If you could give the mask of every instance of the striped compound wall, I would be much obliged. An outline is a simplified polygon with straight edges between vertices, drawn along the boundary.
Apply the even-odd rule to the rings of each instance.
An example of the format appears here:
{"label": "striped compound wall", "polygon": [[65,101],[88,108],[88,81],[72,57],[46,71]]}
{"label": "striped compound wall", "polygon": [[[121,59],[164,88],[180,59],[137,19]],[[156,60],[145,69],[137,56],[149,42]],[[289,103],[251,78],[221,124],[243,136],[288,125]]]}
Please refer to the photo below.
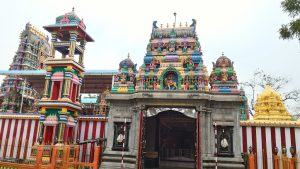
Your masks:
{"label": "striped compound wall", "polygon": [[[32,146],[34,145],[36,141],[38,136],[37,136],[39,124],[39,115],[0,115],[0,159],[11,159],[27,159],[30,155]],[[80,141],[83,141],[89,139],[93,139],[101,137],[104,137],[106,118],[95,118],[79,117],[78,127],[77,134],[76,134]],[[80,146],[80,161],[89,161],[93,159],[92,156],[95,144],[90,143]]]}
{"label": "striped compound wall", "polygon": [[[278,154],[282,154],[281,153],[282,146],[287,148],[287,154],[290,158],[291,156],[289,149],[292,146],[296,147],[299,160],[300,148],[300,128],[280,127],[268,127],[246,126],[242,126],[240,131],[240,136],[242,141],[241,146],[243,152],[247,152],[249,146],[253,146],[253,152],[257,154],[257,169],[273,169],[272,155],[276,146],[279,150]],[[300,165],[298,161],[298,168],[300,169]],[[264,166],[263,161],[267,161]]]}
{"label": "striped compound wall", "polygon": [[30,156],[31,148],[33,144],[34,144],[37,137],[38,129],[38,119],[35,118],[31,119],[8,119],[4,118],[0,119],[0,153],[0,158],[7,158],[26,159]]}
{"label": "striped compound wall", "polygon": [[[102,138],[106,136],[104,136],[105,132],[105,124],[107,122],[103,119],[95,119],[83,118],[79,118],[78,130],[77,137],[80,141],[81,142],[85,140],[91,139]],[[94,147],[96,143],[87,143],[89,144],[80,145],[79,157],[79,161],[84,162],[92,162],[94,151]]]}

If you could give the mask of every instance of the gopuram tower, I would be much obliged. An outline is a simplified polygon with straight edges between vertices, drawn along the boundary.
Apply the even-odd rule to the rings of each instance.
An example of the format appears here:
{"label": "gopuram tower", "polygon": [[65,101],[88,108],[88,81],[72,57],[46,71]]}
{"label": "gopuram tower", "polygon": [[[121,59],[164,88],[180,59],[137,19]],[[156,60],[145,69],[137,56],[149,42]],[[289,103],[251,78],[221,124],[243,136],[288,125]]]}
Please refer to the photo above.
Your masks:
{"label": "gopuram tower", "polygon": [[[20,70],[35,70],[44,69],[44,60],[49,57],[50,46],[48,42],[48,37],[36,28],[29,23],[27,23],[24,30],[20,33],[20,43],[17,51],[9,68],[9,70],[19,71]],[[37,108],[36,104],[41,95],[32,87],[30,83],[25,80],[21,77],[16,75],[9,75],[5,77],[1,86],[0,94],[1,110],[2,112],[19,113],[30,113],[35,112]]]}
{"label": "gopuram tower", "polygon": [[208,169],[217,167],[223,169],[244,168],[241,153],[239,131],[240,111],[244,104],[245,99],[238,87],[237,77],[230,59],[222,55],[214,65],[214,69],[210,76],[203,62],[203,55],[196,31],[196,19],[191,24],[167,26],[157,26],[157,21],[153,22],[152,32],[142,64],[138,70],[129,56],[119,63],[119,72],[115,77],[112,92],[105,97],[110,106],[108,121],[107,145],[103,157],[101,169],[114,169],[121,168],[132,169],[173,168],[187,169],[191,168],[202,169]]}
{"label": "gopuram tower", "polygon": [[[74,137],[76,129],[77,118],[78,114],[81,110],[81,103],[79,102],[80,90],[82,83],[84,68],[83,62],[84,56],[85,46],[87,42],[93,42],[93,40],[85,31],[86,27],[82,19],[81,19],[75,14],[74,9],[70,12],[57,17],[55,24],[43,27],[52,35],[50,54],[51,58],[48,58],[45,62],[47,74],[46,75],[45,87],[43,97],[39,103],[40,109],[39,113],[41,114],[40,122],[39,137],[43,137],[43,144],[52,145],[57,143],[62,144],[70,144],[74,142]],[[60,58],[56,57],[56,52],[61,54]],[[77,56],[79,59],[75,59]]]}

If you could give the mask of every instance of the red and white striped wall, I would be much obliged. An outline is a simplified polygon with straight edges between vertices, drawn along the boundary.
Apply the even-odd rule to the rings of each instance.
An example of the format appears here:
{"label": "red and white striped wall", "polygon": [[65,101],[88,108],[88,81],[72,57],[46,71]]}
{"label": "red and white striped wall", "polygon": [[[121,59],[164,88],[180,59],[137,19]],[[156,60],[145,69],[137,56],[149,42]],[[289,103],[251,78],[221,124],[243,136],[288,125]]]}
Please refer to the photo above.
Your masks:
{"label": "red and white striped wall", "polygon": [[38,130],[38,124],[39,126],[38,120],[39,116],[35,115],[31,115],[25,116],[23,115],[19,116],[5,115],[1,115],[0,118],[0,157],[1,159],[5,158],[9,158],[26,159],[30,156],[32,145],[36,142]]}
{"label": "red and white striped wall", "polygon": [[253,151],[257,156],[257,169],[273,169],[272,156],[274,152],[274,148],[277,147],[280,152],[277,154],[281,154],[282,147],[286,147],[288,156],[291,157],[290,148],[292,146],[296,147],[297,153],[299,156],[300,152],[300,128],[284,127],[268,127],[260,126],[262,127],[254,126],[241,126],[240,135],[242,141],[241,142],[242,151],[247,153],[249,145],[253,147]]}
{"label": "red and white striped wall", "polygon": [[[103,138],[105,133],[105,129],[106,119],[104,118],[91,118],[79,117],[78,126],[78,130],[77,137],[80,141],[81,142],[90,139]],[[89,143],[80,146],[79,159],[82,162],[92,162],[93,158],[94,150],[95,143]]]}
{"label": "red and white striped wall", "polygon": [[[32,146],[36,143],[39,124],[39,115],[17,114],[0,114],[0,159],[7,159],[11,158],[18,159],[28,159],[30,156]],[[100,117],[78,117],[78,129],[76,134],[78,139],[82,141],[89,139],[94,139],[104,137],[105,126],[106,122],[106,118]],[[80,161],[92,161],[93,157],[94,144],[88,143],[80,147]]]}

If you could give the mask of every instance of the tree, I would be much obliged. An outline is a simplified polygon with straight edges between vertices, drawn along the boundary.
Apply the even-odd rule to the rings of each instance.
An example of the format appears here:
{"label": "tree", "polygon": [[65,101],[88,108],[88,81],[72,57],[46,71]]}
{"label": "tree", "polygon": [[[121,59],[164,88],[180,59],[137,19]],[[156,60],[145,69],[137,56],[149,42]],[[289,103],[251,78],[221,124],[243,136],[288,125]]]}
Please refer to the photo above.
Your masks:
{"label": "tree", "polygon": [[[282,95],[282,100],[285,102],[292,101],[296,103],[300,103],[300,90],[298,89],[289,90],[286,92],[281,92],[286,86],[288,84],[291,82],[291,79],[286,78],[286,77],[269,74],[266,73],[262,70],[258,69],[254,72],[253,77],[253,78],[246,82],[240,84],[243,86],[252,88],[252,96],[251,101],[252,111],[254,108],[254,104],[256,92],[258,89],[259,88],[263,88],[267,85],[271,86],[273,89],[281,93]],[[300,111],[295,111],[298,112]]]}
{"label": "tree", "polygon": [[299,41],[300,43],[300,0],[285,0],[281,2],[281,7],[282,7],[284,12],[289,14],[288,15],[293,19],[287,24],[283,24],[279,30],[280,36],[280,38],[285,39],[292,39],[297,38]]}

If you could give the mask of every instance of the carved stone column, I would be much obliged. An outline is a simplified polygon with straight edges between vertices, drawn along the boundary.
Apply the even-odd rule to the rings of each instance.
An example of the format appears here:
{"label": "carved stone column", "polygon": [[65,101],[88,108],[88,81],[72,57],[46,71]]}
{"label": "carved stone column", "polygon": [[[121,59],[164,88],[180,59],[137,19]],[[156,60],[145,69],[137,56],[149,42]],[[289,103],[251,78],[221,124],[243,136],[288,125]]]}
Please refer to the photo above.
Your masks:
{"label": "carved stone column", "polygon": [[205,138],[207,138],[207,131],[206,124],[207,122],[205,116],[205,107],[201,105],[197,105],[196,108],[197,113],[196,120],[196,129],[197,133],[196,138],[196,167],[197,169],[201,169],[202,161],[202,154],[205,154],[207,141]]}
{"label": "carved stone column", "polygon": [[51,42],[52,42],[50,46],[50,56],[54,58],[55,58],[55,49],[54,45],[56,45],[53,43],[57,42],[57,33],[56,32],[52,32],[51,35],[52,37]]}

